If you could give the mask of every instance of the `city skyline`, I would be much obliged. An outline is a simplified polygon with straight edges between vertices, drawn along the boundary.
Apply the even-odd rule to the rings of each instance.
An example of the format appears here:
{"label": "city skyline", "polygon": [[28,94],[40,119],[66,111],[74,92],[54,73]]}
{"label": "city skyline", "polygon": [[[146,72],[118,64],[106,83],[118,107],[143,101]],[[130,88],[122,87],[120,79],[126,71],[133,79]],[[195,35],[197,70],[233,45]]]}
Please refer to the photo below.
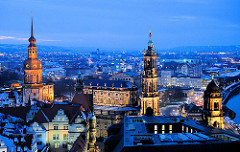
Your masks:
{"label": "city skyline", "polygon": [[237,9],[240,3],[236,1],[228,1],[224,0],[218,1],[201,1],[185,0],[181,1],[177,0],[167,1],[134,1],[136,0],[122,2],[92,1],[77,2],[71,1],[67,2],[61,1],[53,1],[49,2],[36,0],[31,2],[14,0],[14,2],[1,1],[0,4],[3,6],[0,13],[5,15],[2,16],[2,23],[0,33],[0,44],[26,44],[29,34],[30,13],[32,10],[34,17],[34,27],[39,45],[65,46],[76,47],[89,47],[112,48],[126,48],[141,49],[145,47],[148,31],[152,31],[156,49],[171,48],[180,46],[239,45],[240,23],[238,16]]}

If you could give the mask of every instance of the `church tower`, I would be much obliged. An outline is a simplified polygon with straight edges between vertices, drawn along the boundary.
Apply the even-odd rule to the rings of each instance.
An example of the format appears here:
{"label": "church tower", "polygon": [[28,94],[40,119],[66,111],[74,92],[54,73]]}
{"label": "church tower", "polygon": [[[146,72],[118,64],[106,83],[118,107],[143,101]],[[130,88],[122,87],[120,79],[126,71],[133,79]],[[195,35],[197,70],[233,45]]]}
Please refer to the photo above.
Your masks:
{"label": "church tower", "polygon": [[24,68],[24,85],[23,83],[24,88],[23,90],[24,94],[23,105],[28,104],[32,104],[30,103],[32,99],[35,99],[39,101],[43,101],[48,102],[46,101],[52,102],[54,99],[54,91],[53,84],[49,85],[43,84],[42,81],[42,69],[43,71],[42,62],[37,58],[38,50],[37,52],[37,47],[35,44],[36,40],[33,34],[33,17],[31,20],[31,36],[28,40],[30,44],[29,43],[28,50],[28,58],[25,60],[23,70]]}
{"label": "church tower", "polygon": [[95,144],[96,142],[96,115],[95,117],[94,112],[90,113],[92,114],[89,113],[88,122],[88,152],[95,152],[96,150]]}
{"label": "church tower", "polygon": [[158,58],[157,54],[153,49],[154,44],[153,43],[151,37],[151,33],[150,31],[149,36],[148,48],[146,52],[144,52],[144,71],[142,81],[142,89],[141,108],[142,106],[141,113],[142,115],[146,114],[146,110],[147,108],[151,108],[153,111],[153,115],[158,116],[160,115],[160,109],[158,88],[157,86],[158,82],[158,75],[156,65],[156,59]]}
{"label": "church tower", "polygon": [[214,79],[208,84],[207,88],[204,93],[204,119],[210,127],[211,126],[217,128],[223,129],[223,122],[224,116],[223,118],[222,101],[222,96],[219,90],[219,88],[217,84],[215,83]]}

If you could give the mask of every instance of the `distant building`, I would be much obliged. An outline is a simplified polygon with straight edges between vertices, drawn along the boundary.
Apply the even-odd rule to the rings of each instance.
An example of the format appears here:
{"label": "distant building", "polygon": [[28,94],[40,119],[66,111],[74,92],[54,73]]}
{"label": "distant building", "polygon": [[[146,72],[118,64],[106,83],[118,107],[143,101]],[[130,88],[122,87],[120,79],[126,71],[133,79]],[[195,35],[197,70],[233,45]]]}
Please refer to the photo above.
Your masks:
{"label": "distant building", "polygon": [[57,68],[52,68],[44,69],[43,72],[43,76],[48,77],[46,78],[58,79],[65,78],[66,77],[66,73],[65,69],[64,69],[60,67],[55,67]]}
{"label": "distant building", "polygon": [[197,105],[193,103],[188,104],[184,103],[186,104],[181,105],[181,116],[185,117],[198,121],[203,121],[203,110],[202,106],[197,106]]}
{"label": "distant building", "polygon": [[24,65],[24,82],[23,87],[24,85],[23,94],[23,104],[29,104],[29,102],[33,99],[44,102],[53,102],[54,98],[54,85],[52,84],[46,84],[42,83],[42,72],[43,68],[42,67],[42,63],[37,57],[37,48],[35,44],[36,40],[34,36],[33,35],[33,21],[32,19],[31,30],[31,36],[29,39],[30,44],[28,47],[28,59],[25,60]]}
{"label": "distant building", "polygon": [[114,62],[115,70],[117,72],[126,72],[126,66],[127,68],[126,63],[126,59],[122,58],[116,58]]}
{"label": "distant building", "polygon": [[0,88],[0,107],[12,107],[21,106],[23,104],[22,83],[21,81],[13,80],[12,81],[11,80],[7,86],[4,86],[4,88]]}
{"label": "distant building", "polygon": [[240,142],[240,136],[236,134],[224,130],[218,129],[212,130],[212,128],[204,125],[198,122],[191,119],[179,116],[150,116],[152,115],[144,116],[138,117],[140,116],[129,116],[125,117],[122,123],[110,126],[107,130],[108,132],[108,138],[105,139],[104,143],[106,152],[111,152],[113,151],[118,152],[122,151],[126,152],[149,151],[155,151],[176,152],[180,151],[189,152],[195,151],[197,152],[228,151],[231,149],[238,149]]}
{"label": "distant building", "polygon": [[127,81],[131,82],[135,84],[139,87],[141,86],[141,76],[139,74],[132,72],[119,72],[121,73],[117,73],[110,77],[109,80],[116,80]]}
{"label": "distant building", "polygon": [[173,71],[166,70],[162,70],[161,73],[160,81],[159,81],[160,86],[166,87],[177,86],[181,87],[185,87],[200,88],[198,89],[202,88],[202,81],[201,77],[192,77],[181,74],[173,74]]}
{"label": "distant building", "polygon": [[173,76],[172,79],[171,85],[174,86],[185,87],[198,88],[200,89],[202,85],[202,81],[201,77],[197,78],[198,77],[185,77],[177,76]]}
{"label": "distant building", "polygon": [[172,76],[174,72],[175,71],[169,70],[161,70],[161,77],[159,77],[159,84],[164,87],[168,87],[172,85]]}
{"label": "distant building", "polygon": [[86,94],[93,94],[93,103],[94,105],[113,106],[123,107],[128,106],[133,106],[138,104],[138,87],[132,83],[130,82],[122,81],[118,80],[107,80],[93,79],[89,79],[83,82],[83,93]]}
{"label": "distant building", "polygon": [[186,75],[184,76],[195,77],[201,77],[202,75],[202,68],[201,64],[197,63],[192,62],[194,61],[188,62],[188,61],[185,63],[180,64],[177,66],[176,73],[180,73]]}

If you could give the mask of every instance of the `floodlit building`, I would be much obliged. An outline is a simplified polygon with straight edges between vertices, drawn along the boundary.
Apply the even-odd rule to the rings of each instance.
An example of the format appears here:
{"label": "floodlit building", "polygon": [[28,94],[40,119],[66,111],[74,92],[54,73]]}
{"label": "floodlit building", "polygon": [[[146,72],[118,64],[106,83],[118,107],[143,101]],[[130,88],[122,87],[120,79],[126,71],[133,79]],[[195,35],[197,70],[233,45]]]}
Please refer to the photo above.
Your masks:
{"label": "floodlit building", "polygon": [[207,88],[204,93],[204,119],[207,123],[208,125],[213,127],[222,129],[224,128],[223,121],[224,120],[222,106],[222,95],[217,84],[215,83],[214,79],[208,84]]}
{"label": "floodlit building", "polygon": [[93,94],[93,103],[94,105],[113,106],[123,107],[128,106],[133,106],[138,104],[138,87],[135,85],[133,83],[119,80],[107,80],[93,79],[89,79],[83,82],[83,93],[86,94]]}
{"label": "floodlit building", "polygon": [[43,71],[42,63],[37,57],[37,47],[35,44],[36,40],[33,34],[33,20],[32,18],[31,31],[31,36],[29,39],[30,44],[28,47],[28,57],[25,61],[24,64],[24,81],[23,88],[24,86],[23,93],[23,104],[29,104],[32,99],[35,99],[39,101],[46,102],[53,102],[54,98],[54,85],[52,84],[46,84],[42,82],[42,69]]}
{"label": "floodlit building", "polygon": [[149,108],[153,109],[154,113],[156,116],[160,115],[160,105],[159,100],[158,83],[158,76],[156,64],[156,59],[158,58],[157,54],[153,48],[154,45],[151,38],[151,33],[150,31],[149,36],[150,38],[147,46],[148,46],[146,53],[144,51],[144,69],[142,84],[142,89],[141,108],[141,113],[142,115],[146,114],[146,109]]}

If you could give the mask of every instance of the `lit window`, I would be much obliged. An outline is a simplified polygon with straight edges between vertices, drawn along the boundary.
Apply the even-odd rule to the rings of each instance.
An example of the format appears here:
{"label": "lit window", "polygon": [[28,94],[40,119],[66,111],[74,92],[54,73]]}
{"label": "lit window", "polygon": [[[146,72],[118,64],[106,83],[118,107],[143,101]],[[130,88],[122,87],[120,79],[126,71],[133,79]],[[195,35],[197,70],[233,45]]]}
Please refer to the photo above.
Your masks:
{"label": "lit window", "polygon": [[57,141],[55,144],[55,148],[59,148],[59,143]]}
{"label": "lit window", "polygon": [[154,130],[158,130],[158,126],[156,125],[154,125]]}
{"label": "lit window", "polygon": [[169,125],[169,130],[172,130],[172,125]]}
{"label": "lit window", "polygon": [[165,130],[165,125],[162,125],[162,130]]}

